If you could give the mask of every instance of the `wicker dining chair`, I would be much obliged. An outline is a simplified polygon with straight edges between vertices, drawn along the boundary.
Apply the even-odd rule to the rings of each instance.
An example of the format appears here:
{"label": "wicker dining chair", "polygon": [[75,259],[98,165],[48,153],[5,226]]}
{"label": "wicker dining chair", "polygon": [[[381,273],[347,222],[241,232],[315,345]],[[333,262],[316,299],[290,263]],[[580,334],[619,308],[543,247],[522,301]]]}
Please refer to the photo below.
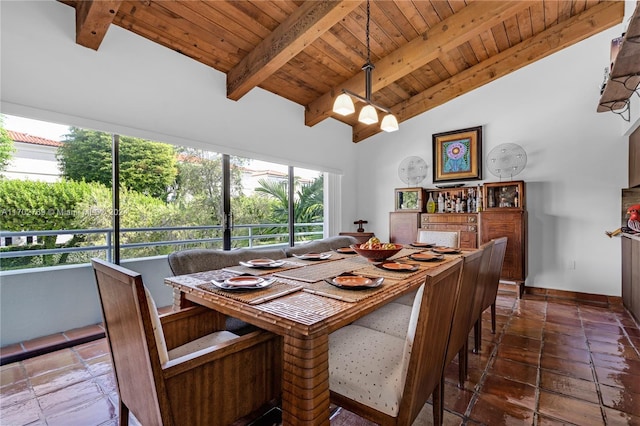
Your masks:
{"label": "wicker dining chair", "polygon": [[282,339],[266,331],[237,336],[227,331],[215,331],[212,311],[203,307],[191,307],[159,317],[153,299],[145,288],[140,274],[102,260],[92,259],[109,347],[116,379],[119,398],[119,421],[121,426],[128,425],[129,412],[143,425],[226,425],[268,406],[278,398],[282,388]]}
{"label": "wicker dining chair", "polygon": [[[460,282],[459,278],[463,262],[457,258],[445,269],[428,273],[424,284],[419,288],[411,314],[406,334],[402,338],[355,324],[338,329],[329,336],[329,372],[330,396],[333,403],[381,425],[411,425],[440,381],[444,366],[444,361],[456,299],[453,295],[457,294]],[[433,420],[436,425],[442,424],[442,418]]]}

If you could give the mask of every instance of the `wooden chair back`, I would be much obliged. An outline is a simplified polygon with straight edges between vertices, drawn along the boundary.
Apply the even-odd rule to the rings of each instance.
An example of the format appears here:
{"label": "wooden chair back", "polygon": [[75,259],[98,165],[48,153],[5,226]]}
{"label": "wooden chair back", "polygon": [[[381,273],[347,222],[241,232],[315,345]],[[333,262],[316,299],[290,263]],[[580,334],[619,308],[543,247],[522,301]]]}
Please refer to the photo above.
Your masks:
{"label": "wooden chair back", "polygon": [[495,303],[504,259],[506,251],[507,241],[507,237],[502,237],[494,240],[494,246],[492,251],[488,274],[483,296],[483,302],[481,308],[481,313],[490,306]]}
{"label": "wooden chair back", "polygon": [[463,263],[457,300],[452,322],[449,342],[447,348],[447,355],[445,359],[445,368],[449,365],[463,346],[466,344],[471,325],[475,318],[472,319],[472,310],[478,282],[478,276],[484,251],[484,247],[478,250],[470,253],[463,254]]}
{"label": "wooden chair back", "polygon": [[160,404],[168,404],[165,394],[159,393],[155,383],[161,382],[161,367],[150,315],[141,275],[121,267],[93,258],[92,263],[95,273],[106,332],[112,358],[121,404],[125,404],[143,425],[152,425],[171,424],[170,420],[164,419],[161,413]]}
{"label": "wooden chair back", "polygon": [[456,296],[459,290],[462,261],[457,259],[445,270],[429,273],[426,278],[419,311],[415,327],[415,335],[408,365],[406,379],[396,423],[410,426],[422,409],[439,382],[444,368],[445,357],[451,329],[451,324],[456,303]]}
{"label": "wooden chair back", "polygon": [[491,259],[495,242],[492,240],[483,244],[479,247],[483,249],[481,262],[478,274],[478,285],[475,292],[474,301],[471,311],[471,316],[467,332],[469,332],[484,310],[483,306],[485,290],[489,283],[491,278],[490,269]]}

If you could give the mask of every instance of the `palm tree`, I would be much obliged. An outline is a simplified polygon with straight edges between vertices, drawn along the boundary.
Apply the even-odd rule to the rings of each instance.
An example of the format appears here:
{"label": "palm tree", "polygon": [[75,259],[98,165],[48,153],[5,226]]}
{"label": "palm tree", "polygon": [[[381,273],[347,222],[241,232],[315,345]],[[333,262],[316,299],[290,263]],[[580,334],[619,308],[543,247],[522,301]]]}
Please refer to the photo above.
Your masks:
{"label": "palm tree", "polygon": [[[321,176],[308,184],[300,184],[300,178],[294,178],[294,184],[297,189],[294,198],[294,223],[322,223],[323,219],[323,177]],[[282,181],[269,181],[262,179],[258,181],[259,187],[255,190],[277,201],[277,205],[272,209],[272,222],[277,223],[288,223],[289,200],[288,193],[288,182]],[[298,232],[304,232],[311,231],[313,227],[312,226],[299,228]]]}

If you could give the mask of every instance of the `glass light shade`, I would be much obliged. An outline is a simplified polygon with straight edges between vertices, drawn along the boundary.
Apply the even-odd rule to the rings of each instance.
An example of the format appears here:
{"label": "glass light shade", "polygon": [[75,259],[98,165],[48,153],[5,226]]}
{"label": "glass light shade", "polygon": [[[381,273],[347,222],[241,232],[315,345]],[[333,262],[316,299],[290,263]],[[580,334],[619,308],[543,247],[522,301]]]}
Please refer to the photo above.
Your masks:
{"label": "glass light shade", "polygon": [[377,113],[375,109],[372,105],[365,105],[360,112],[359,116],[358,121],[365,124],[373,124],[378,122],[378,118]]}
{"label": "glass light shade", "polygon": [[335,99],[333,107],[333,112],[345,116],[354,113],[355,109],[354,104],[350,96],[345,93],[341,94]]}
{"label": "glass light shade", "polygon": [[386,132],[391,132],[399,130],[399,127],[398,122],[396,118],[393,114],[389,114],[385,116],[384,116],[382,120],[381,127],[382,130]]}

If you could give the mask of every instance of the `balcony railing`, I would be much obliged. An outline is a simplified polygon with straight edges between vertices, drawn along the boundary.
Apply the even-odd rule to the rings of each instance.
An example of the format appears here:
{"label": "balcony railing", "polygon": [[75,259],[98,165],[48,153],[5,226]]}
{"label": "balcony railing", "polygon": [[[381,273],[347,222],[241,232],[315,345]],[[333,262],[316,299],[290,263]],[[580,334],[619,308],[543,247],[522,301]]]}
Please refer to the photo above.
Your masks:
{"label": "balcony railing", "polygon": [[[90,229],[56,230],[9,232],[0,231],[0,235],[4,242],[8,238],[36,237],[36,241],[43,237],[55,236],[59,243],[76,238],[72,245],[64,248],[63,243],[56,244],[56,248],[31,249],[35,244],[11,245],[0,248],[0,270],[31,268],[88,262],[89,257],[102,257],[111,262],[114,251],[114,229]],[[120,230],[120,243],[121,258],[143,257],[166,254],[173,251],[195,247],[221,248],[223,228],[219,225],[209,226],[158,227],[138,228],[124,228]],[[233,226],[231,239],[233,248],[275,246],[289,244],[288,224],[248,224]],[[323,223],[302,223],[294,225],[296,241],[317,239],[323,237]],[[40,264],[29,262],[27,258],[51,256],[65,256],[64,260]],[[170,238],[171,234],[178,238]],[[134,253],[128,257],[126,253]],[[12,262],[7,259],[17,259]]]}

